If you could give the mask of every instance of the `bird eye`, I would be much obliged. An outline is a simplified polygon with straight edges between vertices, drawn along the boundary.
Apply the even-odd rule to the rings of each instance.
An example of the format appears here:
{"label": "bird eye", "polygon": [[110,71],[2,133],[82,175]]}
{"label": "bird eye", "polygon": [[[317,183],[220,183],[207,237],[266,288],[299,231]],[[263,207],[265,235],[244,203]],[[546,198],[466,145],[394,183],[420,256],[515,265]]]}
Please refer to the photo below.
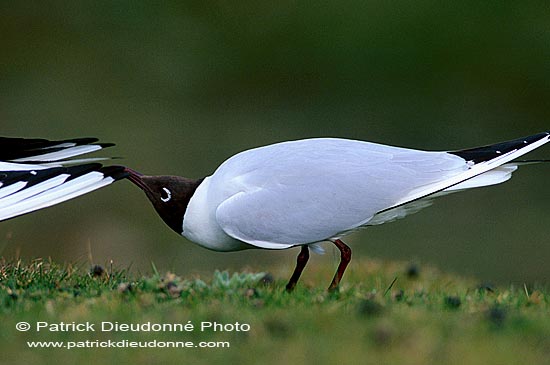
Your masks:
{"label": "bird eye", "polygon": [[170,201],[171,197],[171,192],[170,190],[166,188],[162,188],[161,199],[163,202],[167,202]]}

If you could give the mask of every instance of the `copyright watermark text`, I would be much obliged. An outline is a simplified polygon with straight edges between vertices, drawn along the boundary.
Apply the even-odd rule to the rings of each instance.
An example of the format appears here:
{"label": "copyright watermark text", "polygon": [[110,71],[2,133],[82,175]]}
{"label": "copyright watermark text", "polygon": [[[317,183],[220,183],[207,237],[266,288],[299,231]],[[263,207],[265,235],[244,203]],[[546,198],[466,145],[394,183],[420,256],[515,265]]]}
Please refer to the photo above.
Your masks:
{"label": "copyright watermark text", "polygon": [[247,332],[251,330],[250,324],[237,322],[231,323],[224,323],[205,321],[195,324],[190,321],[186,323],[154,323],[150,322],[136,323],[124,323],[104,321],[98,323],[86,322],[52,322],[38,321],[33,324],[26,322],[19,322],[15,325],[16,331],[25,332],[32,330],[39,332],[193,332],[197,331],[204,332]]}
{"label": "copyright watermark text", "polygon": [[[92,322],[88,321],[76,322],[53,322],[41,321],[31,322],[21,321],[15,324],[15,329],[20,332],[33,332],[39,334],[48,333],[52,334],[69,332],[78,333],[131,333],[176,333],[189,334],[193,332],[199,332],[205,334],[243,332],[249,332],[251,328],[250,324],[240,322],[224,323],[213,321],[206,321],[196,322],[188,321],[184,323],[158,323],[154,322],[128,323],[113,321]],[[32,348],[63,348],[67,350],[81,348],[230,348],[230,341],[204,341],[196,342],[181,338],[186,336],[178,336],[178,340],[174,340],[149,339],[146,335],[147,341],[137,340],[88,339],[81,341],[53,341],[53,337],[46,341],[27,341],[27,347]]]}

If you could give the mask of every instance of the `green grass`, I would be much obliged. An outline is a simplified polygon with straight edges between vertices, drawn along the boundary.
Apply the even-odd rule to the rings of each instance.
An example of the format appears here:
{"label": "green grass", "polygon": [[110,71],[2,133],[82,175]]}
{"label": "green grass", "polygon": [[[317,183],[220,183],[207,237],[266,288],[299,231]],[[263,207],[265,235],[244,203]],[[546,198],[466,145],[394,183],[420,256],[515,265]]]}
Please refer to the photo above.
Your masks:
{"label": "green grass", "polygon": [[[543,288],[480,286],[475,280],[444,273],[427,266],[413,271],[408,264],[361,260],[354,261],[345,276],[340,292],[329,294],[324,289],[334,269],[331,265],[310,265],[309,273],[292,294],[283,292],[287,268],[274,270],[274,274],[214,272],[210,277],[180,277],[171,273],[159,273],[153,266],[152,275],[139,276],[124,270],[68,266],[38,260],[31,262],[1,262],[0,267],[0,317],[2,324],[0,335],[0,364],[117,363],[129,364],[174,363],[204,364],[211,363],[238,364],[398,364],[483,364],[550,363],[550,317],[549,292]],[[27,346],[27,341],[47,341],[152,341],[229,342],[230,348],[128,348],[34,349]],[[190,322],[196,327],[193,331],[165,332],[101,332],[100,322],[186,324]],[[35,326],[38,321],[51,323],[95,323],[95,332],[49,332],[44,329],[37,333]],[[200,322],[216,322],[222,324],[250,324],[250,331],[200,331]],[[21,321],[29,322],[33,328],[27,332],[17,332],[14,326]]]}

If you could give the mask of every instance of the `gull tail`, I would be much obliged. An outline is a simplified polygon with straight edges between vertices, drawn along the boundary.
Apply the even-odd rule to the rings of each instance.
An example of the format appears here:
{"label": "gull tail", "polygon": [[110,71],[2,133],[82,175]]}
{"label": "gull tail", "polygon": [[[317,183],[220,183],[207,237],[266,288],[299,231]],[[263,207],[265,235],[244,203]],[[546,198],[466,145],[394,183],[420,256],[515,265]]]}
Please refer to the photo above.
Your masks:
{"label": "gull tail", "polygon": [[456,185],[454,185],[444,190],[446,192],[457,191],[471,188],[487,186],[498,184],[506,181],[510,179],[513,172],[517,170],[519,166],[538,163],[549,162],[545,160],[518,161],[515,159],[537,148],[550,141],[550,132],[544,132],[530,136],[490,145],[480,147],[448,152],[466,160],[471,165],[470,169],[475,169],[477,166],[486,167],[496,166]]}
{"label": "gull tail", "polygon": [[512,161],[550,141],[550,132],[544,132],[530,136],[509,141],[480,147],[448,152],[464,159],[468,167],[468,169],[452,177],[416,190],[402,199],[392,206],[385,210],[389,210],[420,199],[442,192],[447,192],[482,186],[492,185],[498,183],[506,181],[517,167],[520,163]]}
{"label": "gull tail", "polygon": [[113,166],[105,167],[95,161],[109,159],[107,158],[94,158],[72,159],[74,157],[100,150],[114,145],[109,143],[97,143],[97,138],[84,138],[53,141],[42,139],[32,139],[0,137],[0,221],[5,220],[54,205],[108,185],[127,176],[123,166]]}
{"label": "gull tail", "polygon": [[472,188],[494,185],[507,181],[519,166],[533,163],[548,162],[548,160],[516,161],[516,159],[529,152],[545,144],[550,142],[550,132],[544,132],[538,134],[505,142],[480,147],[448,152],[464,159],[467,165],[468,169],[448,179],[415,190],[390,207],[376,213],[374,217],[369,221],[367,225],[376,225],[395,220],[416,212],[430,205],[433,199],[446,194]]}
{"label": "gull tail", "polygon": [[508,155],[514,159],[548,142],[550,136],[550,132],[543,132],[530,136],[485,146],[448,152],[476,164],[493,161],[503,158]]}

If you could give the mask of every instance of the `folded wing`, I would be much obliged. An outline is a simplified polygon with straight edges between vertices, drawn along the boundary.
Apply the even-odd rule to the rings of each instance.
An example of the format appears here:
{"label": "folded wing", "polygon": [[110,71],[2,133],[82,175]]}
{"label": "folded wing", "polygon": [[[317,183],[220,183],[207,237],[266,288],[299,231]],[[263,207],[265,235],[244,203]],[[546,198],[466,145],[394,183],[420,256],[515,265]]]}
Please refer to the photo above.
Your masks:
{"label": "folded wing", "polygon": [[365,142],[334,139],[315,139],[278,144],[246,152],[226,161],[212,176],[211,186],[213,191],[235,191],[225,199],[211,197],[220,202],[216,212],[216,219],[224,231],[234,238],[262,248],[284,248],[292,245],[312,243],[338,237],[367,223],[377,212],[393,205],[417,187],[430,185],[445,180],[466,170],[467,164],[462,158],[442,152],[427,152],[379,145]]}
{"label": "folded wing", "polygon": [[275,249],[333,239],[366,225],[379,224],[401,218],[430,205],[430,199],[454,191],[505,182],[517,167],[512,160],[548,142],[550,138],[546,132],[523,139],[474,149],[451,152],[430,152],[406,149],[356,141],[332,139],[316,139],[283,143],[245,152],[226,161],[213,175],[211,184],[227,184],[213,190],[235,192],[224,199],[213,196],[214,204],[218,204],[216,219],[224,231],[234,238],[262,248]]}

